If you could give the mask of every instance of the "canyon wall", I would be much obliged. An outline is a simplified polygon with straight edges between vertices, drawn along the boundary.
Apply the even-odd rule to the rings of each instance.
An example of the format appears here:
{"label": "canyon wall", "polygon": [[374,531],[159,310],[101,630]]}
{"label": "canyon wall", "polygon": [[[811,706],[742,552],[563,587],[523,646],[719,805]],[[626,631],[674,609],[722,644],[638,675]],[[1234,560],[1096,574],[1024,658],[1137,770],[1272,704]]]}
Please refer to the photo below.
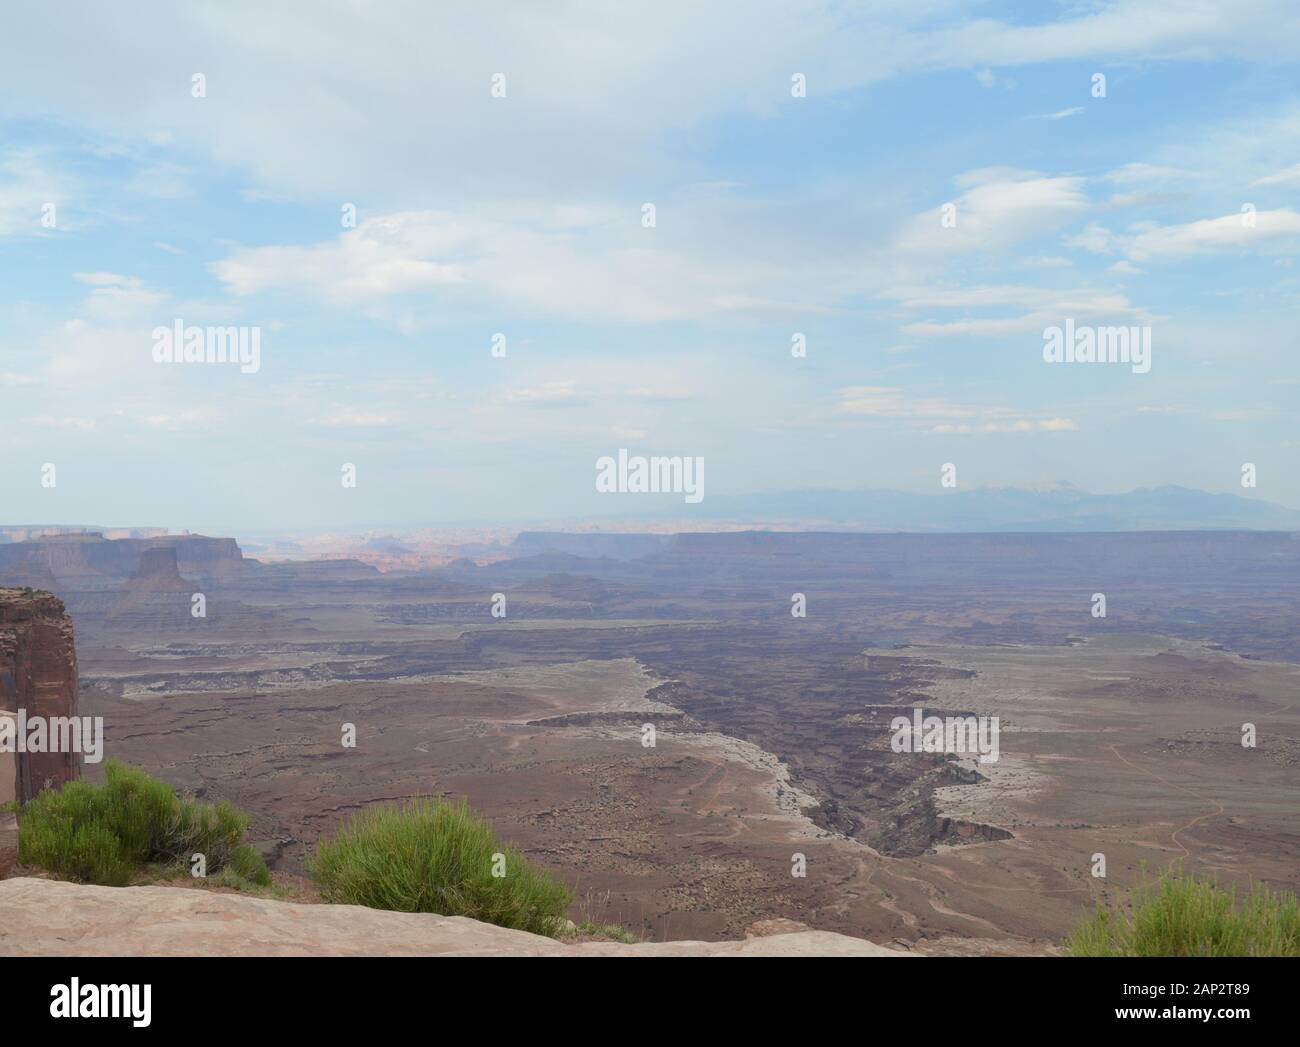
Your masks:
{"label": "canyon wall", "polygon": [[[29,717],[60,718],[78,715],[78,674],[72,623],[61,600],[48,593],[31,590],[0,588],[0,715],[14,720],[21,709]],[[0,751],[0,804],[15,800],[25,802],[45,787],[57,787],[81,775],[81,755],[71,752],[24,753],[15,751]],[[16,745],[4,745],[4,750],[16,750]]]}
{"label": "canyon wall", "polygon": [[174,550],[176,565],[185,576],[203,579],[221,579],[242,573],[249,565],[235,540],[197,535],[175,535],[162,537],[109,539],[98,533],[52,535],[0,545],[0,584],[42,586],[102,578],[125,580],[141,572],[143,562],[162,549]]}

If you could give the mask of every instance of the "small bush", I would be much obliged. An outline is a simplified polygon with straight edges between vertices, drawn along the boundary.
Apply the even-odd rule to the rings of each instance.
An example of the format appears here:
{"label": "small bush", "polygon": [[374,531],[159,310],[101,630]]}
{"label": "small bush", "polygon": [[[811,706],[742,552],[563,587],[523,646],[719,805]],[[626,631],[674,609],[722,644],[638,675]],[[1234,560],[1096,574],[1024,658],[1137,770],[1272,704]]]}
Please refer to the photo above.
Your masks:
{"label": "small bush", "polygon": [[[389,910],[465,916],[506,927],[555,936],[563,924],[571,892],[546,872],[531,867],[517,850],[499,845],[486,822],[474,816],[464,801],[454,804],[433,800],[417,800],[403,806],[375,806],[359,812],[331,839],[320,843],[307,868],[325,900]],[[503,855],[505,876],[493,876],[494,855]]]}
{"label": "small bush", "polygon": [[637,944],[643,940],[623,926],[618,924],[603,924],[584,921],[575,925],[574,929],[566,936],[573,937],[589,937],[607,939],[626,944]]}
{"label": "small bush", "polygon": [[599,891],[588,888],[584,896],[579,902],[576,923],[565,932],[565,937],[589,937],[609,939],[628,944],[633,944],[646,940],[646,929],[644,925],[640,936],[622,925],[608,921],[605,916],[609,909],[612,895],[609,890]]}
{"label": "small bush", "polygon": [[263,858],[251,845],[243,844],[236,848],[229,863],[223,871],[257,886],[266,887],[271,885],[271,876]]}
{"label": "small bush", "polygon": [[186,866],[193,854],[204,853],[209,875],[230,868],[243,880],[261,885],[271,881],[263,859],[243,841],[250,819],[228,803],[206,804],[179,798],[171,787],[137,769],[111,760],[105,764],[105,784],[97,786],[80,780],[67,783],[59,791],[43,791],[22,808],[19,826],[19,861],[46,869],[60,878],[111,886],[125,886],[143,865]]}
{"label": "small bush", "polygon": [[1152,884],[1145,884],[1132,892],[1127,910],[1111,911],[1098,906],[1096,914],[1080,923],[1065,943],[1069,954],[1077,956],[1186,956],[1205,957],[1236,956],[1300,956],[1300,907],[1294,894],[1285,891],[1276,893],[1258,885],[1238,901],[1235,888],[1223,889],[1212,881],[1199,880],[1176,867]]}

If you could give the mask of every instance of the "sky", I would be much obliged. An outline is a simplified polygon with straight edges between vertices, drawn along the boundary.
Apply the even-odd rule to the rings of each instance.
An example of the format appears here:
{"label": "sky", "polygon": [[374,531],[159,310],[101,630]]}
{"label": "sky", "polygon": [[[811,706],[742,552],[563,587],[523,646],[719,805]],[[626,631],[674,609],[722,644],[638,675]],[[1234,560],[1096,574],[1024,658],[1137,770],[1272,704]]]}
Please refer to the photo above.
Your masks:
{"label": "sky", "polygon": [[[567,518],[686,504],[679,495],[598,493],[596,459],[619,453],[704,458],[706,496],[808,488],[940,490],[947,463],[959,487],[1072,484],[1097,493],[1174,484],[1299,506],[1300,6],[1288,1],[1086,3],[823,2],[471,4],[226,2],[28,5],[4,12],[0,73],[0,523],[148,525],[214,530],[358,527]],[[1045,329],[1131,327],[1150,337],[1150,365],[1045,361]],[[156,360],[159,330],[179,324],[257,332],[259,366]],[[1256,487],[1242,488],[1243,464],[1255,466]]]}

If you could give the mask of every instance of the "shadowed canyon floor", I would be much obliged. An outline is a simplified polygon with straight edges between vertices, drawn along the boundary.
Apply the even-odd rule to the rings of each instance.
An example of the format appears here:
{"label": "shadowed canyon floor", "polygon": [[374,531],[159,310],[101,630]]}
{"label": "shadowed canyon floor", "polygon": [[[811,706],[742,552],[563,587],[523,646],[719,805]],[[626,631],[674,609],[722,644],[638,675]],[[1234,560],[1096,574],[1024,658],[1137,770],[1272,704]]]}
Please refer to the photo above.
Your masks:
{"label": "shadowed canyon floor", "polygon": [[[308,846],[365,803],[429,794],[467,797],[506,838],[574,884],[586,914],[661,939],[735,939],[755,920],[781,918],[927,952],[1047,952],[1091,904],[1175,859],[1224,879],[1297,887],[1297,773],[1300,769],[1300,672],[1295,659],[1300,545],[1290,535],[896,536],[734,534],[623,543],[526,535],[513,559],[481,566],[462,560],[427,574],[382,576],[358,563],[263,565],[214,561],[182,551],[175,568],[206,595],[208,617],[195,620],[171,560],[55,579],[77,622],[84,711],[106,716],[107,752],[209,798],[229,798],[254,815],[253,834],[280,870],[299,872]],[[890,718],[918,706],[927,713],[999,716],[1000,760],[891,751]],[[1110,616],[1092,619],[1089,598],[1107,592]],[[806,594],[808,617],[791,618],[791,594]],[[494,592],[506,596],[506,618],[490,616]],[[1256,725],[1257,747],[1241,746],[1243,723]],[[1107,878],[1090,875],[1096,853],[1106,855]],[[356,725],[356,747],[341,745],[344,724]],[[796,853],[805,856],[807,876],[792,876]]]}

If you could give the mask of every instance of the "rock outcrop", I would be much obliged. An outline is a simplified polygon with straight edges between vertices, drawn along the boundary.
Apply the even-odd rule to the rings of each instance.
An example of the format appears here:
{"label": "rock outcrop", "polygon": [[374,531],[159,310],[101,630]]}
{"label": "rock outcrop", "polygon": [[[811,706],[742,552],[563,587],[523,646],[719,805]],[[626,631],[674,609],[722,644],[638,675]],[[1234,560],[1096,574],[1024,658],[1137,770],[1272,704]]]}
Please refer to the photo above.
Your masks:
{"label": "rock outcrop", "polygon": [[133,626],[156,629],[178,629],[194,624],[190,612],[192,594],[200,589],[201,583],[183,578],[179,570],[177,548],[170,546],[143,549],[137,570],[120,590],[121,595],[106,612],[122,627]]}
{"label": "rock outcrop", "polygon": [[908,955],[862,940],[830,932],[764,927],[745,941],[640,943],[588,942],[570,944],[461,917],[397,913],[354,906],[292,903],[198,889],[154,886],[111,888],[29,878],[0,880],[0,956],[174,956],[295,955],[478,956],[903,956]]}
{"label": "rock outcrop", "polygon": [[[0,715],[16,719],[21,710],[27,718],[63,718],[77,716],[79,684],[72,623],[61,600],[48,593],[31,590],[0,588]],[[18,752],[18,745],[5,745],[0,753],[0,805],[15,800],[25,802],[45,787],[58,787],[81,774],[81,756],[74,752]]]}
{"label": "rock outcrop", "polygon": [[132,587],[154,589],[182,591],[190,587],[180,575],[176,548],[170,546],[147,549],[142,552],[137,570],[132,576],[129,583]]}

